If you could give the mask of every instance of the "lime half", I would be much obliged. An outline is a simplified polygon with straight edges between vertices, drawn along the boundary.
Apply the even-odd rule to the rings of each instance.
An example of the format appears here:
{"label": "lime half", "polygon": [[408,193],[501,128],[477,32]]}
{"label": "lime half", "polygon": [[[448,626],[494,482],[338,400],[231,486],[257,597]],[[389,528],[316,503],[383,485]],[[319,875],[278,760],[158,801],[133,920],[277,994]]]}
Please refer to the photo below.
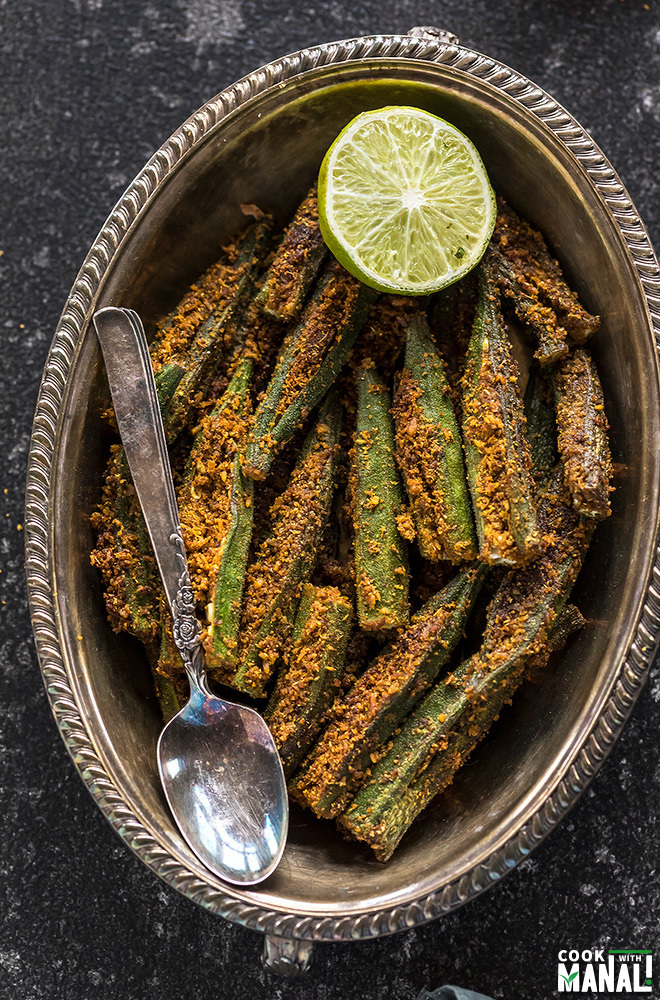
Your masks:
{"label": "lime half", "polygon": [[319,174],[319,213],[322,234],[331,251],[345,268],[364,283],[379,290],[401,294],[426,295],[459,280],[476,265],[484,253],[495,224],[496,206],[495,197],[482,161],[473,143],[458,129],[437,116],[413,107],[392,106],[360,114],[343,129],[326,154]]}

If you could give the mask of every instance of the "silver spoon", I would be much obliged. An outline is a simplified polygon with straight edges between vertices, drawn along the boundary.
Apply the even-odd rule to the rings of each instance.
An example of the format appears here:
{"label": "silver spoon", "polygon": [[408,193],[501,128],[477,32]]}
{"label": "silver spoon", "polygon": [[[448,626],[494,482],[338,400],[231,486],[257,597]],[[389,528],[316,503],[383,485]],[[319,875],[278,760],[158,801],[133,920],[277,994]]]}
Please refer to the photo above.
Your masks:
{"label": "silver spoon", "polygon": [[190,699],[184,708],[164,727],[158,742],[158,762],[162,784],[172,813],[183,836],[196,855],[213,873],[234,884],[253,884],[266,878],[275,868],[283,853],[288,827],[288,802],[282,765],[271,734],[264,720],[253,710],[214,696],[207,686],[199,624],[194,614],[194,603],[154,377],[142,323],[134,311],[106,307],[94,314],[94,324],[104,357],[117,424],[155,554],[173,620],[173,634],[190,682]]}

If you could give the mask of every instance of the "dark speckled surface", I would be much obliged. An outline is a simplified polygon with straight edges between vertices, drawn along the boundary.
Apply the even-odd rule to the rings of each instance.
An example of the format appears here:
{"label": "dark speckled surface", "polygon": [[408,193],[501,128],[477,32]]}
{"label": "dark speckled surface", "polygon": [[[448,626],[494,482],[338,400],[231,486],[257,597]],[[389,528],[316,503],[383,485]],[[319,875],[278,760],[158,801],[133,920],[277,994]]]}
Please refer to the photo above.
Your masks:
{"label": "dark speckled surface", "polygon": [[295,984],[277,980],[260,970],[260,937],[212,917],[161,883],[119,842],[83,788],[53,724],[36,663],[25,600],[21,525],[26,454],[39,378],[57,318],[83,257],[115,200],[155,148],[205,99],[258,65],[291,50],[323,40],[430,24],[451,28],[465,44],[492,54],[531,77],[573,112],[606,152],[624,180],[656,243],[660,237],[658,174],[660,107],[660,0],[559,0],[531,3],[520,0],[356,0],[350,3],[295,0],[289,5],[249,0],[0,0],[1,225],[0,400],[2,534],[0,696],[0,997],[4,1000],[208,1000],[303,1000],[413,1000],[421,988],[452,981],[498,998],[540,1000],[554,996],[559,947],[660,947],[660,769],[657,750],[660,725],[660,678],[652,676],[615,750],[589,791],[563,824],[530,859],[493,890],[446,919],[388,939],[363,944],[319,947],[311,974]]}

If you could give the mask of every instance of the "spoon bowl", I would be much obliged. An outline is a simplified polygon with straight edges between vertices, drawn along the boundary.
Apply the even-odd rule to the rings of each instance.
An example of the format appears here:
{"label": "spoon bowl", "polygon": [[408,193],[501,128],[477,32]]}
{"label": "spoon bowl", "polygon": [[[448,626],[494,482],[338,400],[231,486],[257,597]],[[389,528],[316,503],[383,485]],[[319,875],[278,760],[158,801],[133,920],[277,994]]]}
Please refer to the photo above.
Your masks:
{"label": "spoon bowl", "polygon": [[162,783],[169,805],[186,840],[203,863],[222,878],[237,884],[253,884],[266,878],[276,867],[283,853],[288,819],[288,799],[282,792],[283,775],[279,757],[272,752],[273,740],[262,718],[254,711],[214,696],[203,684],[193,687],[189,701],[162,731],[158,743],[158,765]]}

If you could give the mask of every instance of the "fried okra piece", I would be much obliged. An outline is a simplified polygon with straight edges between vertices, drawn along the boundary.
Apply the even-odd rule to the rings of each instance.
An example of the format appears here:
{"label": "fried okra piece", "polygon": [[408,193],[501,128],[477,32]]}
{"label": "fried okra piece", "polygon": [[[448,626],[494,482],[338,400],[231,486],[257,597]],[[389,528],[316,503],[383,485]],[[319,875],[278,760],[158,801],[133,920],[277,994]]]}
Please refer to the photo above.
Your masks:
{"label": "fried okra piece", "polygon": [[368,306],[376,294],[351,276],[333,259],[324,269],[317,287],[298,324],[285,340],[269,384],[257,407],[244,473],[256,480],[264,480],[276,453],[291,437],[338,376],[365,319]]}
{"label": "fried okra piece", "polygon": [[218,672],[221,680],[228,665],[235,662],[243,587],[252,530],[252,483],[242,476],[240,461],[247,437],[247,422],[251,409],[249,393],[252,359],[243,359],[238,364],[231,381],[217,406],[202,419],[190,453],[187,469],[178,497],[182,530],[187,553],[192,585],[203,624],[202,640],[205,649],[207,669]]}
{"label": "fried okra piece", "polygon": [[396,458],[402,472],[422,556],[429,561],[449,560],[454,563],[468,562],[476,557],[476,542],[466,478],[461,438],[442,361],[431,341],[425,316],[416,316],[408,325],[405,363],[394,399],[393,412],[396,431]]}
{"label": "fried okra piece", "polygon": [[567,485],[576,508],[585,515],[600,519],[606,518],[611,512],[610,501],[612,466],[608,437],[608,424],[604,409],[603,393],[594,362],[585,349],[575,349],[553,372],[557,417],[559,453],[564,466]]}
{"label": "fried okra piece", "polygon": [[525,221],[519,218],[502,199],[498,197],[498,216],[491,244],[495,250],[503,293],[511,300],[519,318],[530,326],[538,341],[537,359],[544,365],[560,359],[568,353],[567,336],[575,343],[582,344],[599,328],[600,319],[588,313],[580,304],[576,294],[568,288],[558,263],[550,254],[542,236]]}
{"label": "fried okra piece", "polygon": [[525,564],[537,554],[539,544],[529,446],[524,433],[523,405],[519,389],[520,370],[513,356],[500,311],[500,297],[490,258],[487,254],[481,264],[478,306],[468,353],[468,361],[463,383],[463,431],[468,479],[479,546],[479,557],[490,564],[509,566]]}
{"label": "fried okra piece", "polygon": [[[141,640],[145,646],[151,659],[155,659],[160,641],[161,618],[159,608],[163,590],[148,533],[123,447],[117,444],[112,446],[99,509],[92,514],[90,520],[96,535],[96,544],[90,555],[90,561],[102,574],[106,607],[109,620],[115,632],[125,631]],[[172,362],[161,367],[156,376],[157,391],[162,415],[166,415],[170,403],[183,374],[183,368]]]}
{"label": "fried okra piece", "polygon": [[365,367],[356,372],[358,407],[352,462],[351,498],[354,526],[354,549],[358,620],[361,628],[374,631],[405,626],[409,619],[409,583],[406,544],[396,524],[403,507],[403,490],[394,457],[394,431],[392,419],[390,394],[374,367]]}
{"label": "fried okra piece", "polygon": [[296,319],[300,312],[307,294],[316,278],[319,269],[328,251],[319,227],[317,190],[315,185],[303,201],[286,230],[276,252],[257,297],[257,303],[265,314],[279,320],[288,321]]}
{"label": "fried okra piece", "polygon": [[463,634],[467,620],[486,573],[485,566],[476,565],[462,571],[438,594],[428,602],[405,631],[374,660],[349,690],[344,700],[336,704],[331,713],[331,721],[291,785],[292,795],[322,817],[334,817],[342,812],[364,779],[366,770],[385,752],[388,740],[402,720],[406,716],[437,677]]}
{"label": "fried okra piece", "polygon": [[271,530],[261,545],[247,573],[242,626],[239,643],[239,665],[231,680],[233,686],[256,697],[263,697],[276,663],[288,639],[303,587],[311,574],[329,515],[334,493],[342,414],[337,397],[331,393],[325,401],[315,425],[309,433],[285,491],[274,502],[270,510]]}
{"label": "fried okra piece", "polygon": [[286,776],[292,774],[310,748],[336,695],[340,693],[346,650],[351,628],[352,603],[334,586],[316,587],[308,584],[303,589],[303,593],[293,629],[291,646],[264,714],[280,754]]}
{"label": "fried okra piece", "polygon": [[502,581],[489,608],[486,628],[480,650],[437,684],[404,723],[384,757],[376,764],[340,820],[340,827],[351,836],[368,843],[381,861],[389,858],[414,819],[437,794],[445,788],[515,692],[529,669],[545,665],[552,649],[549,634],[580,569],[594,525],[579,516],[574,509],[560,467],[547,488],[538,514],[543,533],[543,547],[538,559],[526,569],[509,572]]}
{"label": "fried okra piece", "polygon": [[235,242],[231,266],[226,265],[219,270],[218,279],[222,283],[217,292],[215,305],[184,347],[169,331],[152,345],[152,357],[155,364],[160,357],[177,361],[185,370],[165,416],[164,424],[168,444],[172,444],[184,428],[193,426],[198,418],[199,404],[208,398],[215,380],[223,368],[229,367],[234,356],[241,346],[241,319],[254,287],[254,281],[261,261],[268,246],[272,224],[267,218],[248,229]]}

